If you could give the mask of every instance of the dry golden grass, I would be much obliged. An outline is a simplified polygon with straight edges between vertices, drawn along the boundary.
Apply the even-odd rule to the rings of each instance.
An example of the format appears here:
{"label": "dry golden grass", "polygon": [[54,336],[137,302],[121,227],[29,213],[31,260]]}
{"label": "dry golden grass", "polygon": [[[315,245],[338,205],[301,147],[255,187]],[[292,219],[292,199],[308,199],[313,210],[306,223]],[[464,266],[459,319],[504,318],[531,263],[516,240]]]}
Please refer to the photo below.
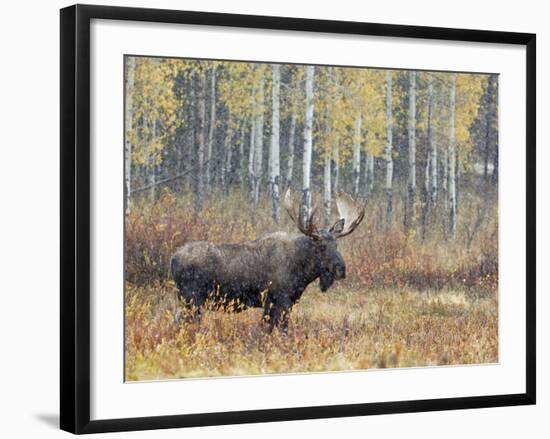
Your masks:
{"label": "dry golden grass", "polygon": [[288,335],[276,331],[266,334],[261,323],[261,309],[251,309],[234,315],[218,311],[206,311],[200,324],[188,324],[177,328],[173,322],[174,293],[172,285],[159,285],[145,288],[126,285],[126,377],[127,381],[181,378],[367,369],[371,368],[490,363],[498,361],[498,330],[497,301],[494,296],[479,298],[462,292],[446,291],[424,293],[408,289],[398,290],[368,290],[347,285],[336,287],[323,294],[312,284],[293,310]]}
{"label": "dry golden grass", "polygon": [[[454,241],[448,235],[445,211],[441,209],[429,217],[424,233],[419,225],[406,232],[398,221],[388,227],[384,220],[385,203],[383,197],[369,202],[367,217],[351,238],[344,238],[338,246],[346,262],[348,277],[323,294],[315,284],[310,285],[291,314],[288,334],[266,334],[261,325],[261,310],[253,309],[237,314],[206,311],[201,322],[177,327],[174,323],[175,288],[169,278],[169,261],[174,249],[188,241],[241,242],[275,230],[295,230],[285,216],[279,227],[271,221],[269,200],[263,200],[256,211],[251,211],[246,196],[237,191],[209,200],[200,215],[193,210],[191,197],[177,197],[165,190],[154,205],[144,200],[134,204],[126,225],[126,345],[125,372],[128,381],[180,378],[366,369],[370,368],[489,363],[498,361],[498,223],[496,193],[479,195],[473,191],[462,191],[458,222],[458,236]],[[402,204],[396,202],[394,218],[402,218]]]}

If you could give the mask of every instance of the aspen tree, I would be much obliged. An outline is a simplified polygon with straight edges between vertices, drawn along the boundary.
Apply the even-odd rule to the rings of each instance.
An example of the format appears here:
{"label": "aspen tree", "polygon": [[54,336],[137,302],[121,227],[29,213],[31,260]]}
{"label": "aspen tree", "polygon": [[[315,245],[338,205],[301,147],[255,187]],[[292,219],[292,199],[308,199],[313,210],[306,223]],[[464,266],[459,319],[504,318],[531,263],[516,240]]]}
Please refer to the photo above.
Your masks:
{"label": "aspen tree", "polygon": [[256,127],[256,118],[252,115],[251,120],[249,149],[248,160],[248,185],[249,189],[250,199],[252,202],[254,199],[254,190],[255,186],[254,179],[254,158],[256,147],[255,149]]}
{"label": "aspen tree", "polygon": [[279,186],[280,172],[280,150],[279,139],[280,123],[279,119],[280,79],[280,64],[272,64],[272,121],[270,159],[270,178],[272,201],[272,216],[275,223],[279,223],[280,217],[280,190]]}
{"label": "aspen tree", "polygon": [[434,103],[433,80],[433,76],[429,73],[428,80],[428,142],[430,154],[431,187],[431,199],[432,207],[435,207],[437,202],[438,180],[438,156],[437,145],[435,141],[434,128],[433,123]]}
{"label": "aspen tree", "polygon": [[406,228],[410,228],[414,222],[416,203],[416,71],[409,71],[409,96],[408,119],[408,126],[407,130],[408,134],[408,173],[407,196],[407,204],[405,214],[405,224]]}
{"label": "aspen tree", "polygon": [[239,167],[237,175],[237,179],[240,189],[244,189],[243,185],[245,178],[245,149],[246,129],[246,125],[244,119],[241,123],[240,131],[239,146]]}
{"label": "aspen tree", "polygon": [[386,145],[384,155],[386,166],[385,190],[386,194],[386,222],[391,225],[393,214],[393,159],[392,152],[393,134],[392,95],[392,71],[388,70],[386,73],[386,94],[385,98],[386,116]]}
{"label": "aspen tree", "polygon": [[196,156],[197,160],[196,164],[195,181],[195,206],[196,210],[201,211],[204,203],[205,187],[205,159],[206,141],[205,137],[206,121],[206,72],[203,70],[198,73],[198,77],[196,83],[196,97],[197,101],[195,118],[197,126],[195,131],[197,152]]}
{"label": "aspen tree", "polygon": [[449,207],[450,223],[450,230],[452,238],[456,239],[456,159],[455,128],[455,116],[456,94],[456,74],[452,74],[451,79],[449,103],[450,109],[449,134],[449,151],[448,155],[449,159],[449,194],[448,192],[449,199],[448,203]]}
{"label": "aspen tree", "polygon": [[354,195],[358,195],[359,193],[360,174],[361,152],[361,136],[362,118],[362,114],[359,112],[356,116],[354,128],[353,158],[352,164],[353,174],[352,176],[353,180],[353,191]]}
{"label": "aspen tree", "polygon": [[208,193],[212,192],[213,169],[214,164],[213,155],[213,151],[214,137],[216,125],[216,66],[214,63],[210,70],[210,120],[208,132],[208,137],[206,157],[206,168],[205,170],[206,174],[205,178],[206,182],[206,188]]}
{"label": "aspen tree", "polygon": [[297,119],[295,111],[292,112],[290,119],[290,125],[288,143],[288,149],[287,164],[285,184],[286,188],[290,187],[292,182],[293,174],[294,162],[295,140],[296,125]]}
{"label": "aspen tree", "polygon": [[313,127],[314,105],[314,98],[313,94],[314,90],[314,66],[306,66],[305,70],[306,76],[305,91],[306,89],[306,100],[305,123],[304,129],[303,174],[302,190],[303,194],[303,209],[304,225],[307,220],[308,214],[311,208],[311,167],[313,143]]}
{"label": "aspen tree", "polygon": [[133,100],[135,72],[135,66],[136,62],[134,57],[127,57],[126,60],[127,71],[126,69],[125,112],[125,203],[126,201],[125,211],[127,216],[130,212],[131,181],[132,175],[132,152],[131,131],[133,128]]}
{"label": "aspen tree", "polygon": [[263,70],[262,68],[259,72],[258,88],[257,92],[255,132],[255,138],[254,142],[255,146],[254,159],[254,191],[253,206],[256,207],[258,203],[262,177],[263,163],[263,147],[264,125],[264,114],[265,96]]}

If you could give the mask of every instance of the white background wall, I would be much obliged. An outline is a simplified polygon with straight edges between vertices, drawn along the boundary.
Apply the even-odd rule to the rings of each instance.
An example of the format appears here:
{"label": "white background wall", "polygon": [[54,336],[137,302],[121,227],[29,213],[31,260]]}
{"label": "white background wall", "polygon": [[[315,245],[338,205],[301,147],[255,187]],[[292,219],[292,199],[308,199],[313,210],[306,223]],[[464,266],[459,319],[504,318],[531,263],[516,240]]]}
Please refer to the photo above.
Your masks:
{"label": "white background wall", "polygon": [[[59,199],[58,107],[59,103],[59,28],[58,9],[71,3],[57,0],[46,2],[26,1],[2,4],[0,32],[0,376],[0,435],[4,437],[54,437],[66,434],[57,430],[58,414],[58,371]],[[547,12],[542,1],[526,0],[519,2],[464,0],[457,2],[399,0],[362,2],[350,0],[303,2],[292,0],[259,2],[251,0],[115,1],[103,0],[102,4],[243,13],[451,27],[477,28],[537,33],[538,55],[538,236],[538,406],[309,421],[118,434],[112,437],[166,437],[215,438],[220,436],[245,438],[306,437],[384,437],[432,438],[523,437],[544,438],[550,434],[550,381],[545,378],[544,368],[548,366],[548,339],[550,326],[543,318],[549,302],[543,296],[550,283],[550,254],[542,249],[550,244],[550,234],[541,226],[549,221],[550,210],[545,200],[550,192],[550,175],[543,176],[544,167],[550,159],[549,153],[543,149],[548,112],[549,88],[545,83],[547,46],[550,36]]]}

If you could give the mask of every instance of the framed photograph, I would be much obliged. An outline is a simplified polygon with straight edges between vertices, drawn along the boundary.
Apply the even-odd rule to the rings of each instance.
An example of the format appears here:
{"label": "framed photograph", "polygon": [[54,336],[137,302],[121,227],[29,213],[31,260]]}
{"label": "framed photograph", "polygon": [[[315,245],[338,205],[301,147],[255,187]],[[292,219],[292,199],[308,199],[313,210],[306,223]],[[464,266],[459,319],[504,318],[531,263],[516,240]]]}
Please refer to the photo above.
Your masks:
{"label": "framed photograph", "polygon": [[76,5],[61,10],[61,428],[74,433],[86,433],[535,404],[535,38],[533,34],[211,13]]}

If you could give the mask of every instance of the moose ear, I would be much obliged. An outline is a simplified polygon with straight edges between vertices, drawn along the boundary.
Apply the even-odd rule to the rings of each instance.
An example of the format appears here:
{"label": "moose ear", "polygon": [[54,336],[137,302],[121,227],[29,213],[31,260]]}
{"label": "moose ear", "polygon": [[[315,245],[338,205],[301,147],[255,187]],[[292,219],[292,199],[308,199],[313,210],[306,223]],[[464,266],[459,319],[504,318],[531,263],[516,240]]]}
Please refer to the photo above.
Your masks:
{"label": "moose ear", "polygon": [[336,234],[341,234],[344,228],[345,220],[346,219],[342,218],[341,219],[335,222],[333,226],[329,229],[329,233]]}

